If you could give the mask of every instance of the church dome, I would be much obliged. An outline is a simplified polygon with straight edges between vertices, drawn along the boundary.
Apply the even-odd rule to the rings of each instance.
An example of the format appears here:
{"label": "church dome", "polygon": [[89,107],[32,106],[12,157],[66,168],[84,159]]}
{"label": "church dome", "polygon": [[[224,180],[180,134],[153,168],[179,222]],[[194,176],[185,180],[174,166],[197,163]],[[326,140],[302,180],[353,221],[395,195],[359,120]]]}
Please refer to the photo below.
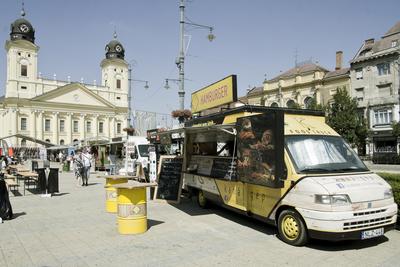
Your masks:
{"label": "church dome", "polygon": [[29,21],[23,18],[20,18],[16,20],[11,24],[11,30],[10,37],[11,41],[18,40],[26,40],[31,42],[34,43],[35,37],[35,31],[33,27]]}
{"label": "church dome", "polygon": [[125,52],[124,48],[120,42],[116,39],[116,33],[114,33],[114,39],[112,40],[107,44],[105,48],[106,52],[106,57],[107,59],[116,58],[124,59]]}

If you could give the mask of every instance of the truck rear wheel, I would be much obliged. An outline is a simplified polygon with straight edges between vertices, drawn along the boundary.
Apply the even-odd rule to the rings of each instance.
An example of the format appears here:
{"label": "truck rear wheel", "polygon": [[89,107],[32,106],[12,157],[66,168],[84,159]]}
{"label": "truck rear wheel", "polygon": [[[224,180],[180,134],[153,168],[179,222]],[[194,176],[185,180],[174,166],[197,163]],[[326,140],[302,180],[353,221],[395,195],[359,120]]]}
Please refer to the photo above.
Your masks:
{"label": "truck rear wheel", "polygon": [[207,198],[205,196],[203,191],[202,190],[198,190],[197,199],[198,205],[202,208],[207,208],[209,203],[208,202]]}
{"label": "truck rear wheel", "polygon": [[278,230],[280,238],[285,242],[291,245],[298,246],[302,246],[308,242],[308,236],[307,229],[303,220],[301,216],[296,211],[292,210],[284,210],[279,214],[278,223]]}

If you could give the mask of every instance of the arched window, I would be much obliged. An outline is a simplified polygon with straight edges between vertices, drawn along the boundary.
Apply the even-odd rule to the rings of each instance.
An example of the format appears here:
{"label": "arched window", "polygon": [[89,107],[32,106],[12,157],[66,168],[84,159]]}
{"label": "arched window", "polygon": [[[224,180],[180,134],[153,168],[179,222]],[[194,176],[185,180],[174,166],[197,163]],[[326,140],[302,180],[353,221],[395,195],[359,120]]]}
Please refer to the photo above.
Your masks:
{"label": "arched window", "polygon": [[50,139],[46,139],[45,141],[49,143],[50,143]]}
{"label": "arched window", "polygon": [[279,107],[278,103],[274,102],[271,104],[271,107]]}
{"label": "arched window", "polygon": [[306,97],[304,100],[304,106],[307,110],[308,109],[310,108],[313,101],[313,98],[311,97]]}
{"label": "arched window", "polygon": [[296,106],[296,104],[294,100],[288,100],[286,104],[287,107],[290,108],[295,108]]}
{"label": "arched window", "polygon": [[60,145],[64,145],[64,143],[65,143],[63,139],[60,140]]}
{"label": "arched window", "polygon": [[80,145],[79,144],[79,140],[78,139],[74,139],[73,141],[73,145],[76,146]]}
{"label": "arched window", "polygon": [[26,146],[26,139],[22,139],[21,142],[21,146],[24,147]]}

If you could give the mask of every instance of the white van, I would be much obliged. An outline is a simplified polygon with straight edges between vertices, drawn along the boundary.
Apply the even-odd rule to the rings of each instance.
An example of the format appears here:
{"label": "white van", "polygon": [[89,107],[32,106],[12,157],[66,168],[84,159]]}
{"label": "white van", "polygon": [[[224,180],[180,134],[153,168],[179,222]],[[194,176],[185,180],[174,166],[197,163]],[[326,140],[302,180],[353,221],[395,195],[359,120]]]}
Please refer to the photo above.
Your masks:
{"label": "white van", "polygon": [[200,206],[205,207],[209,201],[216,203],[238,212],[267,222],[277,226],[279,235],[284,242],[298,246],[305,244],[309,238],[333,240],[362,239],[377,237],[394,228],[397,218],[397,208],[390,185],[383,179],[368,169],[341,136],[326,124],[324,114],[319,112],[250,106],[245,106],[213,115],[196,118],[186,123],[183,171],[184,184],[191,193],[196,195]]}

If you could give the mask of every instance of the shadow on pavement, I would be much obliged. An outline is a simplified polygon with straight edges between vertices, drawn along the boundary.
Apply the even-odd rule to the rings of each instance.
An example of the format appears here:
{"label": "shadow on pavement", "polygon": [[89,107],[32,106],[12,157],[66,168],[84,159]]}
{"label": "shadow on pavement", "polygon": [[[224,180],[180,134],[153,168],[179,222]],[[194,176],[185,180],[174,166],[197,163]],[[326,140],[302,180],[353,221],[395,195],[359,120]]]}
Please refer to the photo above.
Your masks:
{"label": "shadow on pavement", "polygon": [[322,240],[310,240],[309,244],[305,246],[313,249],[327,251],[336,251],[353,250],[357,250],[377,246],[389,240],[386,236],[382,236],[380,237],[379,237],[367,240],[356,240],[344,241],[334,242]]}
{"label": "shadow on pavement", "polygon": [[21,216],[27,215],[26,214],[26,212],[20,212],[18,213],[14,213],[12,218],[15,219]]}
{"label": "shadow on pavement", "polygon": [[149,219],[147,221],[148,225],[148,229],[149,229],[154,226],[164,223],[164,221],[160,221]]}
{"label": "shadow on pavement", "polygon": [[11,194],[9,195],[10,197],[13,196],[13,197],[24,196],[18,191],[14,190],[10,190],[10,193],[11,191],[12,195]]}
{"label": "shadow on pavement", "polygon": [[65,192],[63,193],[55,193],[51,196],[53,197],[57,197],[67,195],[71,193]]}
{"label": "shadow on pavement", "polygon": [[235,212],[226,208],[211,204],[210,203],[210,208],[204,209],[199,207],[196,202],[194,197],[191,199],[185,196],[181,198],[180,204],[169,204],[191,216],[199,216],[203,215],[214,214],[241,225],[255,230],[268,235],[276,235],[277,233],[275,227],[270,225],[265,222]]}
{"label": "shadow on pavement", "polygon": [[88,186],[91,186],[99,184],[100,183],[88,183]]}

